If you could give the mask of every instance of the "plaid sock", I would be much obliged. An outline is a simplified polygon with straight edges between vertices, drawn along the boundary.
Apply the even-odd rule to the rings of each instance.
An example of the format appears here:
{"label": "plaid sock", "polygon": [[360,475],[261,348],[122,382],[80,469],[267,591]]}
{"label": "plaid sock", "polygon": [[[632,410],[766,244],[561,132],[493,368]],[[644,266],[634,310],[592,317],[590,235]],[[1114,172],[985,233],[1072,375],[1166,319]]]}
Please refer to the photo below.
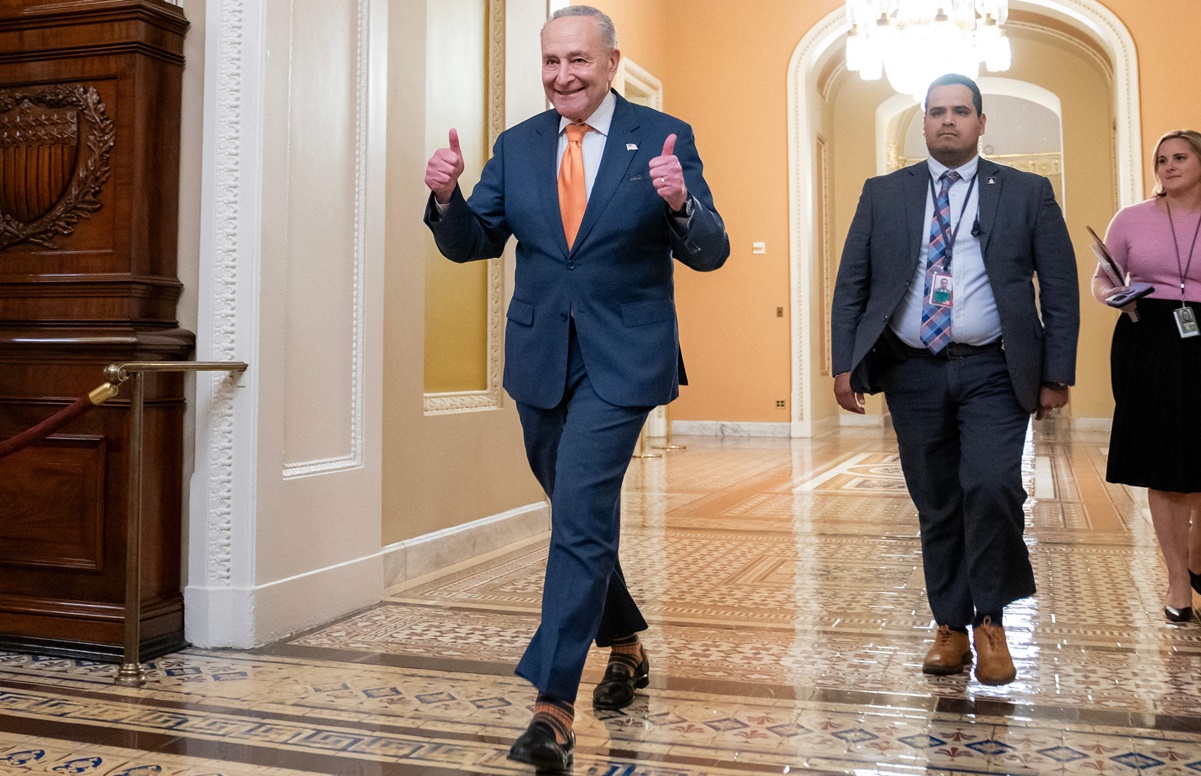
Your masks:
{"label": "plaid sock", "polygon": [[643,649],[637,633],[627,637],[619,638],[612,641],[608,665],[620,665],[632,677],[643,658]]}
{"label": "plaid sock", "polygon": [[539,694],[536,699],[534,709],[533,722],[542,722],[550,727],[554,732],[556,741],[561,744],[566,744],[570,737],[574,720],[574,703],[543,694]]}

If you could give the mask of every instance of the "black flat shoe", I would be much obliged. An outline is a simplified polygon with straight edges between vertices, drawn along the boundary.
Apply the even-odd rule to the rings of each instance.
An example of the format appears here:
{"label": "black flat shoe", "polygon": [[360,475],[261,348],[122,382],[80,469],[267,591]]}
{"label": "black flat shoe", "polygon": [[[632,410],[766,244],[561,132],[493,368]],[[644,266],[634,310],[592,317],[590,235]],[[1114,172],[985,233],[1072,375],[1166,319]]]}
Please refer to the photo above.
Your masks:
{"label": "black flat shoe", "polygon": [[534,721],[512,746],[507,754],[509,759],[532,765],[539,770],[562,771],[572,766],[575,740],[574,731],[566,744],[561,744],[556,740],[553,729],[544,722]]}
{"label": "black flat shoe", "polygon": [[609,664],[601,681],[596,687],[593,694],[593,706],[598,709],[613,710],[624,708],[633,701],[635,690],[645,688],[649,683],[649,659],[644,648],[641,661],[632,675],[626,672],[621,664]]}
{"label": "black flat shoe", "polygon": [[1163,610],[1166,618],[1169,622],[1187,622],[1192,620],[1194,616],[1192,608],[1188,606],[1179,609],[1165,605]]}
{"label": "black flat shoe", "polygon": [[1201,594],[1201,575],[1190,570],[1189,573],[1191,586],[1193,590],[1200,594]]}

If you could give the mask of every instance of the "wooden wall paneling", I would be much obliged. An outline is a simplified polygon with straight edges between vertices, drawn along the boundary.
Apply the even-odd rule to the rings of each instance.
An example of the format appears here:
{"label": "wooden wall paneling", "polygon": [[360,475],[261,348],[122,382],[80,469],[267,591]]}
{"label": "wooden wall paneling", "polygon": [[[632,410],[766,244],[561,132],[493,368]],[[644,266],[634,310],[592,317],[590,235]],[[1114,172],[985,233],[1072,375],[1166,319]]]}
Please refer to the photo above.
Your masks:
{"label": "wooden wall paneling", "polygon": [[[30,427],[101,383],[105,365],[118,361],[187,359],[194,344],[193,333],[177,329],[176,304],[182,287],[176,277],[180,103],[183,39],[188,24],[179,7],[157,0],[0,0],[0,438]],[[120,397],[86,415],[42,443],[0,462],[0,647],[116,660],[120,658],[123,630],[129,461],[129,403]],[[142,629],[144,657],[182,647],[181,549],[183,376],[155,375],[147,381],[143,499]]]}

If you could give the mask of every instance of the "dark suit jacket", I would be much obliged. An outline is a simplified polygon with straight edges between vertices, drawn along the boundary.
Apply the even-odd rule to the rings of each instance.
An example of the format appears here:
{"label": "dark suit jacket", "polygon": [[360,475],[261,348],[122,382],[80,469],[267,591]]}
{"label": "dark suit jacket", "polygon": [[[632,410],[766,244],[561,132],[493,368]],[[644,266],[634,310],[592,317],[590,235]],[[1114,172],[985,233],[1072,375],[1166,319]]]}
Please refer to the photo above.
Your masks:
{"label": "dark suit jacket", "polygon": [[[1073,384],[1079,321],[1078,277],[1073,248],[1048,179],[1006,167],[981,158],[977,168],[983,260],[1000,317],[1004,350],[1014,393],[1028,411],[1036,409],[1041,382]],[[859,392],[879,392],[880,369],[890,358],[884,331],[914,277],[920,245],[929,235],[924,211],[929,193],[929,167],[924,161],[866,182],[844,246],[832,307],[832,363],[834,374],[850,371],[852,388]]]}
{"label": "dark suit jacket", "polygon": [[[569,250],[562,225],[557,194],[557,151],[560,115],[551,109],[502,133],[468,201],[457,188],[445,213],[438,217],[431,197],[425,218],[443,255],[457,262],[498,257],[511,234],[517,238],[514,294],[507,313],[504,386],[514,400],[544,409],[556,406],[563,396],[567,371],[569,322],[573,314],[579,345],[593,388],[604,401],[620,406],[665,405],[677,396],[681,367],[674,295],[672,255],[693,269],[705,271],[721,267],[730,252],[729,241],[706,184],[690,126],[674,118],[618,97],[602,159],[574,248]],[[692,204],[692,216],[687,233],[677,231],[649,176],[649,161],[661,153],[665,139],[672,133]]]}

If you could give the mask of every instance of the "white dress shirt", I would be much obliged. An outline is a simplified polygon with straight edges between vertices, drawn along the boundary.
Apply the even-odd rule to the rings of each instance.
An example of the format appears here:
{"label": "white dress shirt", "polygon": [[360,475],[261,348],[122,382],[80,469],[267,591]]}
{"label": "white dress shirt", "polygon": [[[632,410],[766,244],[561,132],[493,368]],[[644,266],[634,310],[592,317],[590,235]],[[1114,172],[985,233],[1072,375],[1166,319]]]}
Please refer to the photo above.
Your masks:
{"label": "white dress shirt", "polygon": [[[979,214],[979,192],[988,180],[976,180],[975,186],[969,185],[977,173],[979,160],[977,156],[957,169],[962,179],[953,183],[949,190],[951,232],[954,234],[962,216],[963,224],[955,238],[950,264],[952,289],[951,342],[983,346],[1001,337],[1001,325],[995,299],[985,269],[980,238],[970,234]],[[935,205],[932,195],[927,195],[924,220],[922,224],[923,236],[911,284],[891,318],[891,326],[901,340],[912,347],[923,347],[920,334],[925,288],[926,263],[929,251],[929,232]],[[949,169],[931,157],[927,162],[936,193],[941,187],[940,176]],[[964,199],[971,187],[971,192],[965,206]]]}
{"label": "white dress shirt", "polygon": [[[584,123],[593,129],[585,134],[582,143],[586,190],[589,197],[602,159],[616,104],[616,99],[613,93],[609,92],[600,105]],[[560,167],[568,144],[565,129],[572,121],[562,117],[560,121],[557,157],[556,175]]]}

